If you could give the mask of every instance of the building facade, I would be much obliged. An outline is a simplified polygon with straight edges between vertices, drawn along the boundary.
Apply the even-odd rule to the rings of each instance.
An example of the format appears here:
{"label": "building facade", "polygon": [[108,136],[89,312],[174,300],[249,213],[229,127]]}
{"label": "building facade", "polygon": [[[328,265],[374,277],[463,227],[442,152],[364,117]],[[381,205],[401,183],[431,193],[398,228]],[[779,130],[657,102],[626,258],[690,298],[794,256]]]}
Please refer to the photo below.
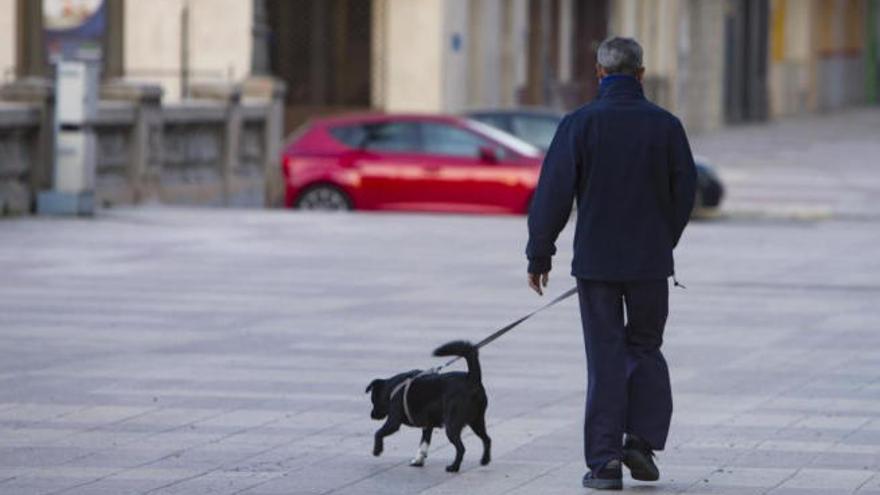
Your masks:
{"label": "building facade", "polygon": [[770,80],[771,109],[774,116],[794,115],[805,112],[829,110],[869,102],[876,102],[877,66],[877,46],[876,27],[878,23],[877,2],[852,0],[817,0],[807,1],[773,0],[770,42]]}
{"label": "building facade", "polygon": [[100,30],[91,33],[90,53],[98,53],[104,78],[152,82],[161,85],[166,102],[186,98],[193,83],[233,84],[253,75],[270,75],[286,81],[286,121],[289,131],[312,115],[365,110],[457,113],[468,109],[534,105],[569,110],[592,98],[596,93],[595,49],[610,33],[637,37],[645,47],[646,91],[652,99],[680,115],[691,132],[711,129],[728,124],[828,110],[877,101],[879,0],[223,0],[0,0],[0,73],[4,82],[23,77],[51,77],[51,61],[58,49],[51,27],[52,16],[73,4],[101,10]]}

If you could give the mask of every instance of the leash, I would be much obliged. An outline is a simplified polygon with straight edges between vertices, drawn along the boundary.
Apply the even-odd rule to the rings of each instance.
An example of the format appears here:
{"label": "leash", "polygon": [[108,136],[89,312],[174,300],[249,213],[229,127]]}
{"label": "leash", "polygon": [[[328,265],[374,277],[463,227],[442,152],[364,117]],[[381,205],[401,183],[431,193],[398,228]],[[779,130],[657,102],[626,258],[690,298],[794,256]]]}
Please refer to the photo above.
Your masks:
{"label": "leash", "polygon": [[[577,287],[573,287],[543,306],[497,330],[476,344],[475,347],[479,349],[489,344],[516,327],[537,314],[553,306],[577,293]],[[463,357],[457,356],[441,365],[425,370],[413,376],[408,378],[393,389],[389,397],[392,399],[402,388],[403,392],[402,401],[403,399],[404,412],[409,423],[415,425],[409,410],[407,398],[409,389],[413,381],[423,376],[435,374],[459,360]]]}
{"label": "leash", "polygon": [[[577,293],[577,287],[573,287],[543,306],[520,318],[494,332],[479,342],[475,345],[478,349],[484,347],[535,315],[553,306]],[[462,358],[462,356],[457,356],[444,364],[431,369],[438,371],[454,363]]]}

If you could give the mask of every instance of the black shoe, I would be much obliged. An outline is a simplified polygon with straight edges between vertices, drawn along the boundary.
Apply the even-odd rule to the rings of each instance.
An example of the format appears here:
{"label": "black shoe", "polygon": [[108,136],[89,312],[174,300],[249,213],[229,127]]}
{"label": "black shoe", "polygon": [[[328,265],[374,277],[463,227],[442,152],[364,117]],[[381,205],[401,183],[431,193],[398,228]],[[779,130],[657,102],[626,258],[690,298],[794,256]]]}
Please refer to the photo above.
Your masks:
{"label": "black shoe", "polygon": [[651,447],[645,441],[634,435],[628,435],[623,448],[623,462],[630,471],[632,478],[641,481],[655,481],[659,479],[659,470],[653,460],[654,453]]}
{"label": "black shoe", "polygon": [[622,479],[622,473],[620,461],[616,460],[611,460],[597,471],[589,471],[583,478],[582,483],[584,487],[597,490],[622,490],[623,486]]}

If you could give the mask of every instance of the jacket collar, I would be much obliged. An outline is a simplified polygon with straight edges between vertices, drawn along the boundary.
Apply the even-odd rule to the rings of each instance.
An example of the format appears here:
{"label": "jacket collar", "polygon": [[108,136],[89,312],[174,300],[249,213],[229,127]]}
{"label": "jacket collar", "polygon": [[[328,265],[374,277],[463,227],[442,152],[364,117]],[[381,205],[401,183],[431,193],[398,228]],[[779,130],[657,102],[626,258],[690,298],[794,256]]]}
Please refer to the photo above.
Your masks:
{"label": "jacket collar", "polygon": [[598,95],[599,99],[611,97],[636,98],[644,98],[643,88],[640,82],[633,76],[618,74],[603,77],[601,80]]}

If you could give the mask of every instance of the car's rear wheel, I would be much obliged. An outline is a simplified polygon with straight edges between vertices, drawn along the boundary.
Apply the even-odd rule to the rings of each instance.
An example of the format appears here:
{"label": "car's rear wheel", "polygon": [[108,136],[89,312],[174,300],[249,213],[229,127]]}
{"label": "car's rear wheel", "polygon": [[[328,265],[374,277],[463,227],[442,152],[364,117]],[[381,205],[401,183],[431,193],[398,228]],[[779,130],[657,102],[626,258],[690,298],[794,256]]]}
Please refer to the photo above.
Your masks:
{"label": "car's rear wheel", "polygon": [[351,201],[345,192],[336,187],[328,185],[317,185],[308,189],[300,196],[295,205],[296,208],[307,210],[330,211],[347,211],[353,209]]}

